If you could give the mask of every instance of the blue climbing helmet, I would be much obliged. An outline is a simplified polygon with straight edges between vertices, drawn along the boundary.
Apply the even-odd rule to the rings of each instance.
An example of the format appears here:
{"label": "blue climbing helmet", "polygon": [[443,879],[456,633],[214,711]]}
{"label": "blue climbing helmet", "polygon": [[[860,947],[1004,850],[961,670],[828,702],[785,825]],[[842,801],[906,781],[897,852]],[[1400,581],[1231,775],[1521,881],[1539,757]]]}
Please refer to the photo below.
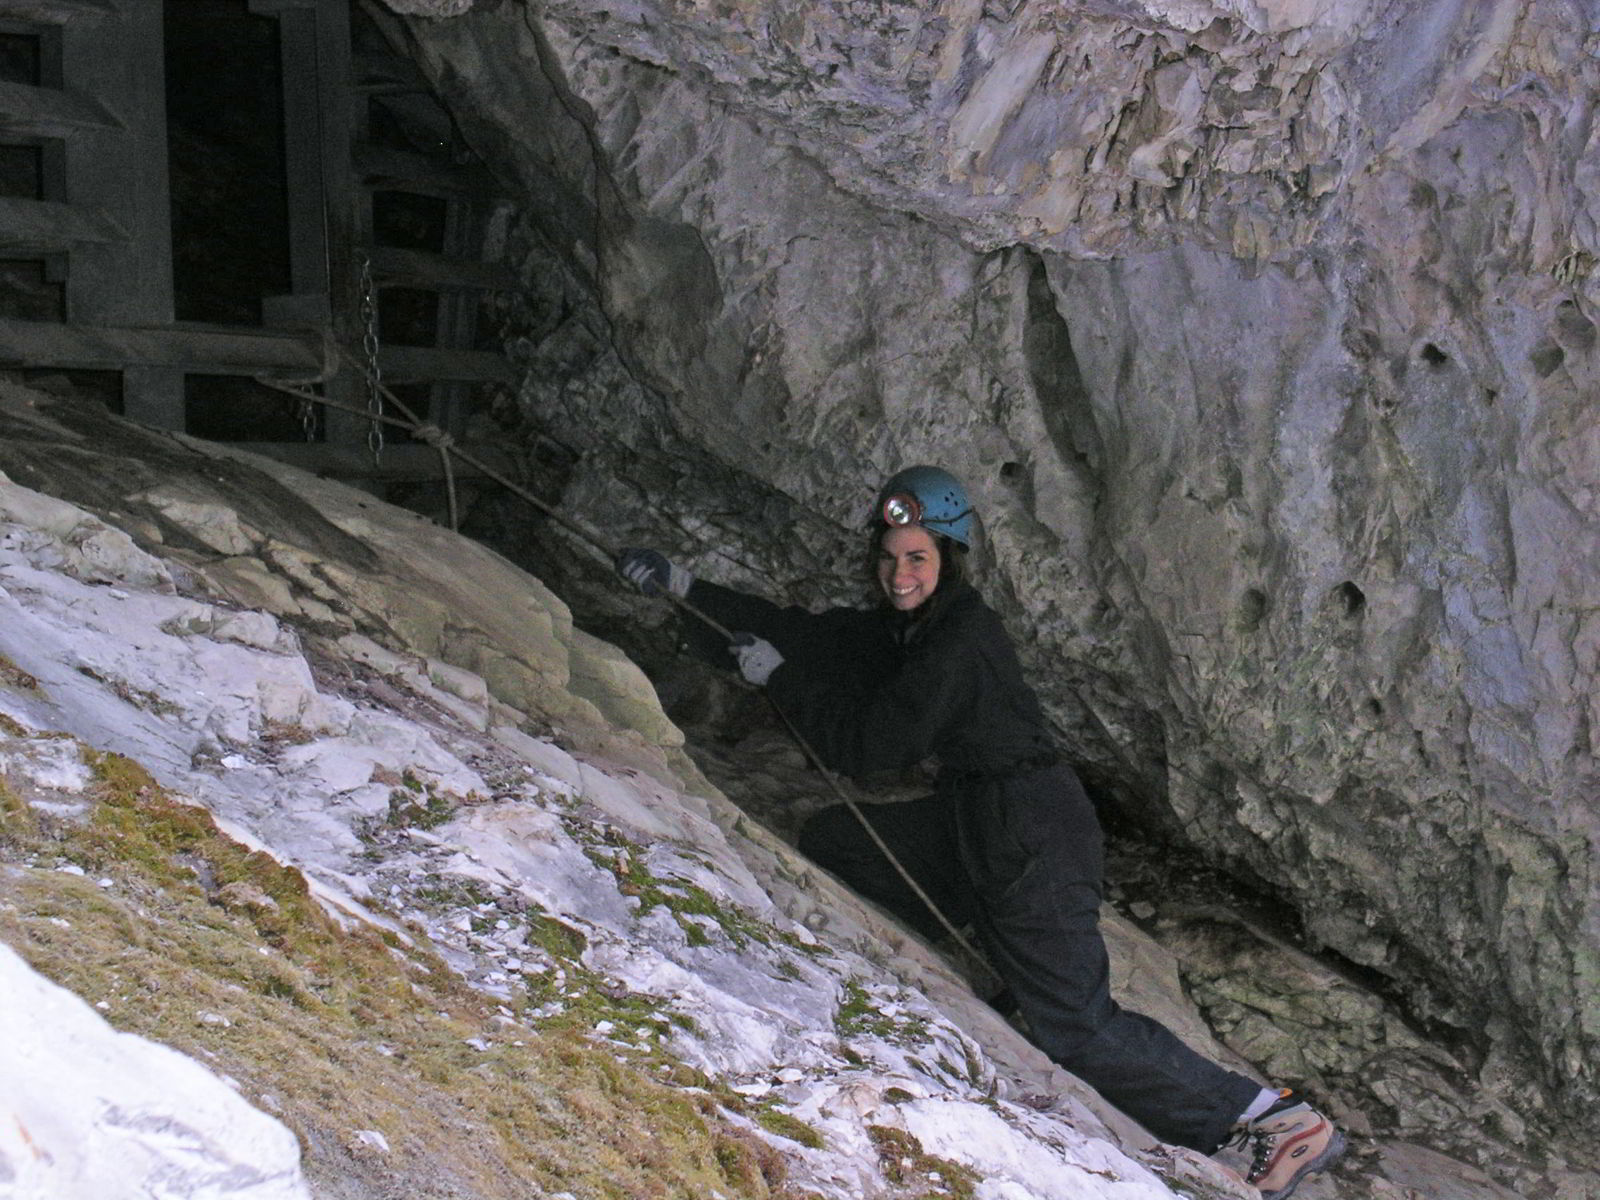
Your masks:
{"label": "blue climbing helmet", "polygon": [[880,520],[888,526],[919,525],[936,534],[945,536],[970,549],[973,523],[973,510],[963,486],[952,474],[938,467],[922,465],[906,468],[896,473],[880,490],[874,514],[874,523]]}

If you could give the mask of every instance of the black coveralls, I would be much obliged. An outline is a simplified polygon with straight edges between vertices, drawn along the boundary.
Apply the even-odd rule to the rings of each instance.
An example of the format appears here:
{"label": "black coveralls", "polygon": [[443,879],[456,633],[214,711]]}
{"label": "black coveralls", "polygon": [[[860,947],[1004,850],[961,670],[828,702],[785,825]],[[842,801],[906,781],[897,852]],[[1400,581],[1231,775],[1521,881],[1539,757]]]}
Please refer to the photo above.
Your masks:
{"label": "black coveralls", "polygon": [[[907,767],[933,755],[941,765],[933,797],[862,809],[897,857],[955,925],[972,922],[993,963],[1013,992],[1039,1047],[1165,1141],[1212,1153],[1259,1091],[1259,1085],[1200,1056],[1151,1018],[1121,1009],[1110,996],[1107,952],[1097,924],[1103,874],[1102,836],[1094,811],[1072,770],[1058,758],[1039,706],[998,617],[967,583],[946,584],[919,621],[889,610],[834,609],[815,615],[696,580],[688,601],[728,628],[755,633],[773,643],[784,657],[766,688],[830,768],[851,776]],[[937,923],[862,831],[855,816],[840,804],[816,814],[801,832],[800,847],[808,856],[927,935],[938,933]],[[691,647],[716,662],[731,663],[725,647],[707,629],[690,629]]]}

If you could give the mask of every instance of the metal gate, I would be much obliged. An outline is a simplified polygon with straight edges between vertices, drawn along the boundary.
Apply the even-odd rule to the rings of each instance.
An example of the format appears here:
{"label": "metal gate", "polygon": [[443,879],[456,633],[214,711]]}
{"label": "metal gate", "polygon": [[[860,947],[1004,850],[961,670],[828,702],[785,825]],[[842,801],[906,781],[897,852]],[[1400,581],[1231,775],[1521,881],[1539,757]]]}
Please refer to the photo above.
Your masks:
{"label": "metal gate", "polygon": [[[0,0],[0,368],[105,373],[120,383],[114,403],[127,417],[166,429],[191,430],[200,385],[219,379],[323,377],[329,396],[363,403],[370,370],[459,439],[470,407],[485,386],[514,386],[516,376],[502,354],[479,347],[479,299],[512,283],[504,266],[483,260],[488,225],[506,210],[486,169],[461,142],[412,61],[396,49],[392,17],[357,0],[61,0]],[[282,121],[282,173],[287,289],[259,297],[259,324],[181,320],[175,308],[167,20],[193,18],[208,6],[223,17],[276,25]],[[368,422],[331,409],[309,434],[249,443],[249,447],[324,473],[372,481],[432,478],[440,460],[428,447],[390,440],[377,464],[368,450]],[[243,383],[232,405],[283,402],[263,389],[258,401]]]}

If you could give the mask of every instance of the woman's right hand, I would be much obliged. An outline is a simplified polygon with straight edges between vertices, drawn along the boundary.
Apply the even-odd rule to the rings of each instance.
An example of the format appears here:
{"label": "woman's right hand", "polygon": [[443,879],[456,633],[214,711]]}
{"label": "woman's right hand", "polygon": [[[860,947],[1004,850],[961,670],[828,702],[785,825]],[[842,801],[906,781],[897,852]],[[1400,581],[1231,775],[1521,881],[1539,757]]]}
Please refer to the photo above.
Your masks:
{"label": "woman's right hand", "polygon": [[783,656],[771,643],[748,632],[736,632],[734,636],[730,649],[745,680],[758,686],[765,686],[773,672],[785,662]]}
{"label": "woman's right hand", "polygon": [[664,590],[680,598],[685,598],[694,580],[692,573],[674,564],[658,551],[644,548],[627,548],[617,555],[615,566],[618,573],[647,596],[653,596]]}

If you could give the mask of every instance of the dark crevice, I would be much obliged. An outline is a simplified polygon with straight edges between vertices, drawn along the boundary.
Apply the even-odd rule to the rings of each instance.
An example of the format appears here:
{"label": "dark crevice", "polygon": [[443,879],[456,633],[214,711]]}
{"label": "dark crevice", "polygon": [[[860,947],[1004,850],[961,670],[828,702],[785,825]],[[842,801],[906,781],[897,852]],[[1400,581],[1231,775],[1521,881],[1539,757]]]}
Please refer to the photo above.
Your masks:
{"label": "dark crevice", "polygon": [[283,81],[277,19],[252,12],[244,0],[208,0],[202,3],[167,1],[165,11],[167,101],[176,313],[179,319],[247,326],[263,324],[263,296],[290,292],[288,189],[284,152]]}
{"label": "dark crevice", "polygon": [[1253,633],[1258,630],[1270,610],[1270,600],[1264,592],[1256,588],[1248,588],[1241,597],[1237,612],[1237,626],[1242,633]]}
{"label": "dark crevice", "polygon": [[1021,344],[1031,384],[1039,402],[1041,417],[1051,441],[1061,461],[1097,478],[1103,462],[1103,451],[1090,397],[1071,343],[1069,327],[1059,311],[1043,257],[1030,254],[1026,321]]}
{"label": "dark crevice", "polygon": [[1352,581],[1344,581],[1333,590],[1334,596],[1346,616],[1356,618],[1361,616],[1366,606],[1366,597],[1361,588]]}

